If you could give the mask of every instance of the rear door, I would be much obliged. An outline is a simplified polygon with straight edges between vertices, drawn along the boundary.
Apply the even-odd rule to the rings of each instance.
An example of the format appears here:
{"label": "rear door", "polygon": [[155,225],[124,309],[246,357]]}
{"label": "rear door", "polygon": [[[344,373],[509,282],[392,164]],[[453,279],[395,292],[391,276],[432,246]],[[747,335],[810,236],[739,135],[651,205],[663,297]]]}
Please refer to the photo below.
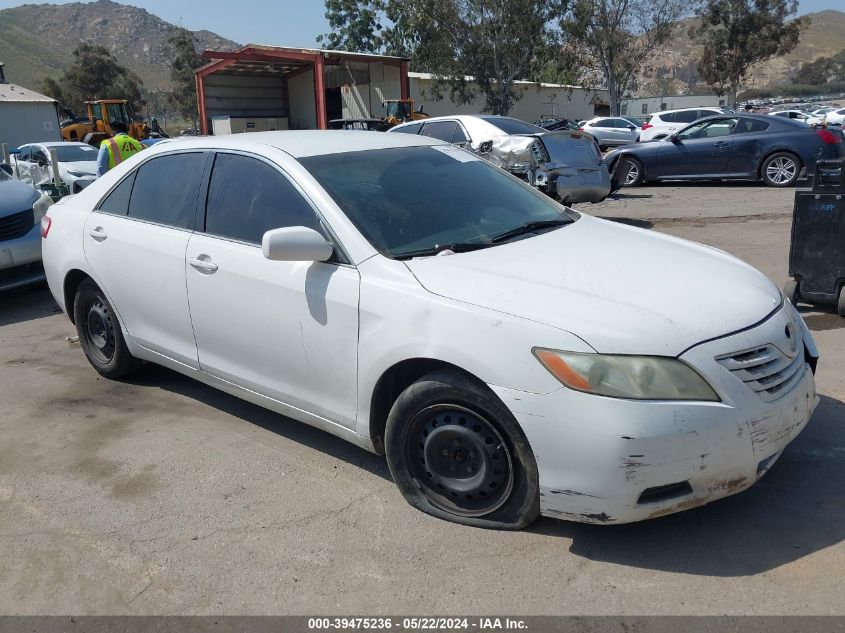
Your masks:
{"label": "rear door", "polygon": [[84,249],[97,281],[121,317],[128,334],[141,346],[194,368],[198,367],[196,345],[189,315],[184,261],[186,248],[195,224],[198,195],[208,152],[188,151],[159,156],[146,161],[114,187],[88,219],[84,231]]}
{"label": "rear door", "polygon": [[765,145],[764,138],[760,136],[767,131],[771,124],[760,120],[740,117],[729,138],[730,144],[727,171],[731,175],[757,178],[757,168],[762,158]]}
{"label": "rear door", "polygon": [[262,256],[261,239],[267,230],[301,225],[330,236],[315,209],[297,185],[278,166],[251,154],[219,151],[214,161],[207,193],[205,224],[190,239],[186,261],[188,295],[200,366],[205,372],[293,407],[353,428],[356,419],[359,274],[337,248],[333,262],[296,262],[272,261]]}

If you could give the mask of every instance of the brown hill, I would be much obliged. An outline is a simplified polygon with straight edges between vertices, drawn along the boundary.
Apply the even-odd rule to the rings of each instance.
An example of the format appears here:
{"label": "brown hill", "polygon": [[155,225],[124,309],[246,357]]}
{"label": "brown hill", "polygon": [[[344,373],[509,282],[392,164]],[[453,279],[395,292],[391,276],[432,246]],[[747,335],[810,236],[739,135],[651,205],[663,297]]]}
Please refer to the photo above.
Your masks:
{"label": "brown hill", "polygon": [[[48,76],[57,77],[72,61],[72,51],[83,41],[104,46],[123,64],[138,74],[148,89],[169,87],[169,55],[166,44],[168,38],[177,27],[140,8],[116,3],[109,0],[99,0],[91,3],[24,5],[0,11],[0,61],[5,62],[8,81],[39,91],[43,79]],[[210,31],[195,31],[200,48],[231,50],[239,45]]]}

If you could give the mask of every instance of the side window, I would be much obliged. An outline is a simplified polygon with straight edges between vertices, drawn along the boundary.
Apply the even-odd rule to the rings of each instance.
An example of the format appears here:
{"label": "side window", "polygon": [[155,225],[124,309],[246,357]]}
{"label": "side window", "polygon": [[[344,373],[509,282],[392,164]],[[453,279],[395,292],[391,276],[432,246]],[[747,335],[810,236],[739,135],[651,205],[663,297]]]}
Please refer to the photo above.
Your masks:
{"label": "side window", "polygon": [[677,121],[685,123],[690,123],[700,118],[699,111],[695,110],[689,110],[676,113]]}
{"label": "side window", "polygon": [[206,215],[206,233],[259,245],[265,232],[272,229],[299,226],[304,226],[323,233],[317,216],[307,201],[287,178],[265,162],[243,155],[220,153],[215,160],[209,188]]}
{"label": "side window", "polygon": [[452,142],[457,126],[457,122],[453,121],[436,121],[434,122],[426,123],[423,128],[422,135],[448,142]]}
{"label": "side window", "polygon": [[737,123],[733,131],[734,134],[748,133],[765,131],[769,127],[769,123],[757,120],[745,119],[743,118]]}
{"label": "side window", "polygon": [[470,139],[465,132],[460,124],[457,124],[451,142],[455,144],[468,143]]}
{"label": "side window", "polygon": [[604,128],[608,128],[613,127],[613,120],[607,119],[600,119],[594,123],[592,127]]}
{"label": "side window", "polygon": [[46,153],[43,149],[33,147],[32,149],[30,161],[39,163],[40,164],[47,164],[49,161],[48,157]]}
{"label": "side window", "polygon": [[101,204],[98,211],[111,214],[125,216],[128,212],[130,197],[137,172],[132,172],[129,176],[122,181],[118,186],[111,191]]}
{"label": "side window", "polygon": [[31,146],[26,147],[22,148],[20,152],[17,156],[16,160],[25,161],[31,161]]}
{"label": "side window", "polygon": [[206,154],[202,152],[192,152],[161,156],[144,163],[137,171],[128,211],[130,217],[180,228],[194,228],[196,205]]}
{"label": "side window", "polygon": [[679,113],[675,112],[671,113],[667,113],[661,114],[659,118],[664,122],[669,123],[675,123],[681,121],[678,117]]}
{"label": "side window", "polygon": [[398,128],[394,130],[395,133],[412,134],[418,134],[423,123],[417,123],[401,127],[403,128]]}

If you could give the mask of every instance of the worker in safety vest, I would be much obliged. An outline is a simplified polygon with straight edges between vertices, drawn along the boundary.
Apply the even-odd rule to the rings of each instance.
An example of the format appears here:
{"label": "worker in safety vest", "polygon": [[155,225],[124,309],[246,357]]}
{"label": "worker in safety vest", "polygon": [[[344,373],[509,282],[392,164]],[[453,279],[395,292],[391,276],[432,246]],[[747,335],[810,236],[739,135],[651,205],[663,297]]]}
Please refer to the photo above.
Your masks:
{"label": "worker in safety vest", "polygon": [[97,175],[102,176],[109,170],[136,153],[143,150],[144,146],[139,142],[127,134],[128,130],[127,126],[121,121],[117,121],[110,124],[114,134],[114,136],[101,142],[97,160]]}

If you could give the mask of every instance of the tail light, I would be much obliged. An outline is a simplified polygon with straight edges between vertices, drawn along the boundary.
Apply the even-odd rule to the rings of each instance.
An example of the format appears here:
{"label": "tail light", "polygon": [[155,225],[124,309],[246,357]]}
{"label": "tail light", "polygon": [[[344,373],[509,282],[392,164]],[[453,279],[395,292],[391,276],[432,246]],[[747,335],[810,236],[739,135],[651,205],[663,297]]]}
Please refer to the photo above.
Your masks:
{"label": "tail light", "polygon": [[841,132],[839,133],[834,132],[827,129],[816,129],[816,133],[821,137],[822,141],[826,144],[839,144],[843,141]]}
{"label": "tail light", "polygon": [[52,224],[51,218],[46,215],[40,220],[40,233],[42,238],[47,238],[49,232]]}
{"label": "tail light", "polygon": [[647,122],[644,122],[641,128],[642,130],[646,130],[654,126]]}
{"label": "tail light", "polygon": [[584,129],[585,128],[581,127],[580,126],[579,131],[584,131]]}

